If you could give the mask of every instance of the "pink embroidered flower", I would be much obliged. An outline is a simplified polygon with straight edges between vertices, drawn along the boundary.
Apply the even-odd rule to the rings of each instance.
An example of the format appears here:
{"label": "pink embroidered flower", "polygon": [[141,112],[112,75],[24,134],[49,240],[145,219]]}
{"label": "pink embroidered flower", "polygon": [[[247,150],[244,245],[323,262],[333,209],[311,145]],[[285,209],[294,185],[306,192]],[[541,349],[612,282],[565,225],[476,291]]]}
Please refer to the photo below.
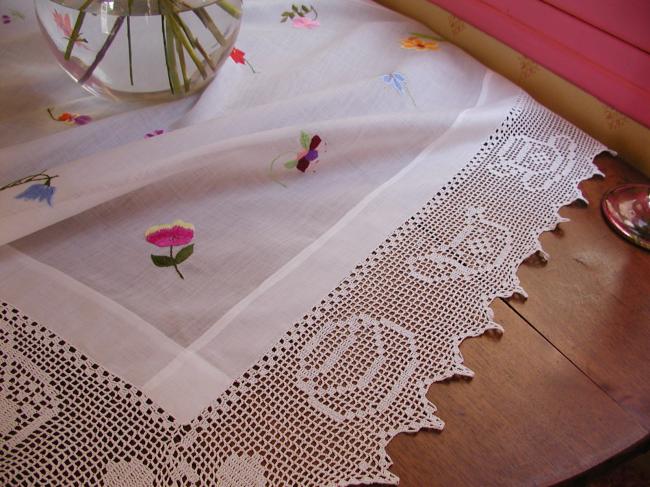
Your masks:
{"label": "pink embroidered flower", "polygon": [[319,20],[314,20],[307,17],[297,17],[292,20],[292,27],[299,29],[307,29],[311,30],[320,26]]}
{"label": "pink embroidered flower", "polygon": [[70,37],[73,31],[69,14],[62,14],[55,10],[54,9],[53,15],[54,21],[58,28],[65,37]]}
{"label": "pink embroidered flower", "polygon": [[[157,225],[149,228],[145,233],[145,239],[150,243],[159,247],[169,247],[169,255],[151,255],[152,262],[158,267],[174,267],[180,278],[185,279],[178,266],[193,254],[194,244],[188,245],[194,239],[195,231],[194,225],[181,220],[177,220],[170,224]],[[176,255],[173,254],[173,247],[182,245],[187,245],[178,251]]]}
{"label": "pink embroidered flower", "polygon": [[164,247],[185,245],[191,242],[194,237],[195,227],[190,223],[186,223],[181,220],[177,220],[170,224],[157,225],[149,228],[145,233],[145,237],[148,242],[160,247]]}
{"label": "pink embroidered flower", "polygon": [[[66,39],[70,39],[72,35],[73,31],[69,14],[62,14],[55,10],[54,9],[53,16],[54,20],[59,30]],[[75,43],[82,44],[87,42],[87,40],[81,37],[81,33],[79,32],[76,39],[75,38]]]}

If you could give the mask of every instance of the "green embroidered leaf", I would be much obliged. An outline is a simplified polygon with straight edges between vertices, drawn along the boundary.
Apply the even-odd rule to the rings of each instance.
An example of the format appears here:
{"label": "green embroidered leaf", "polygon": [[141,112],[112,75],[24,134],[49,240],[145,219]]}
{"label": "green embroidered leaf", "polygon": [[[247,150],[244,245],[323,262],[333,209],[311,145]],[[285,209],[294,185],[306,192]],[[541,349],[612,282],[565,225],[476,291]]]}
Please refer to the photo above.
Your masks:
{"label": "green embroidered leaf", "polygon": [[308,149],[311,140],[311,136],[307,133],[305,131],[301,131],[300,139],[300,143],[301,145],[304,149]]}
{"label": "green embroidered leaf", "polygon": [[303,12],[305,13],[309,13],[311,10],[310,8],[303,4],[301,7]]}
{"label": "green embroidered leaf", "polygon": [[183,262],[189,258],[193,253],[194,247],[194,243],[183,248],[177,253],[175,257],[175,261],[177,265]]}
{"label": "green embroidered leaf", "polygon": [[151,258],[154,264],[158,267],[169,267],[174,265],[174,261],[171,257],[167,256],[157,255],[151,255]]}
{"label": "green embroidered leaf", "polygon": [[291,160],[284,163],[284,167],[288,169],[292,169],[297,167],[298,161],[299,160]]}
{"label": "green embroidered leaf", "polygon": [[299,8],[296,4],[292,4],[292,10],[297,13],[299,13]]}

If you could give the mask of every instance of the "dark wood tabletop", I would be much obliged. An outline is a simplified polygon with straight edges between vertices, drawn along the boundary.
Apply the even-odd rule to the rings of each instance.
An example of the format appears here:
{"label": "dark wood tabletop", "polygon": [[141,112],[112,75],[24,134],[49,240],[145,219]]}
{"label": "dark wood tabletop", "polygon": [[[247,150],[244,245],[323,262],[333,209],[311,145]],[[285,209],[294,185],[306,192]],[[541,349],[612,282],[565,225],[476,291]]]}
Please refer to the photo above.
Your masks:
{"label": "dark wood tabletop", "polygon": [[428,396],[447,425],[442,432],[428,431],[400,435],[389,444],[388,451],[394,462],[391,470],[401,478],[400,487],[451,486],[525,486],[550,485],[568,479],[647,441],[650,433],[650,253],[636,247],[611,232],[600,213],[600,198],[609,189],[626,182],[648,182],[647,178],[623,162],[603,154],[594,161],[607,177],[582,182],[581,188],[591,205],[574,204],[561,210],[561,215],[572,220],[541,236],[543,247],[552,257],[547,264],[533,257],[521,266],[518,274],[529,299],[496,300],[493,304],[496,320],[505,327],[504,335],[487,335],[466,341],[460,346],[467,366],[477,373],[472,380],[456,379],[431,385]]}

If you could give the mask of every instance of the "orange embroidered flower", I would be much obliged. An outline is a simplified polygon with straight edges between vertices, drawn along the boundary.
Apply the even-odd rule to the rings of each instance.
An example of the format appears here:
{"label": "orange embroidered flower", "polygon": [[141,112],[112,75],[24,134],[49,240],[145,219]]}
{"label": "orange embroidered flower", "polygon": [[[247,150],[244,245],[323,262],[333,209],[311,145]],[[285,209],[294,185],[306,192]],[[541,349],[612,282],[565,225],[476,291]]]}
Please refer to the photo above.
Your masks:
{"label": "orange embroidered flower", "polygon": [[434,51],[439,49],[439,46],[437,42],[433,40],[423,39],[415,36],[411,36],[407,38],[401,40],[401,47],[405,49],[413,49],[421,51],[426,50],[430,50]]}

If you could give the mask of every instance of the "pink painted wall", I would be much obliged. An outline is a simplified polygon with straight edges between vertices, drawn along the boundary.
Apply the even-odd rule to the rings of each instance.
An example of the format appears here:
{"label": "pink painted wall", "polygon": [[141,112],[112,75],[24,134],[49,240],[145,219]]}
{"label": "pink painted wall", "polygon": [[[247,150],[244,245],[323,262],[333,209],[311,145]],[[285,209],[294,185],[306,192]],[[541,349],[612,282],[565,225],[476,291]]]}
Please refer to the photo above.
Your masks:
{"label": "pink painted wall", "polygon": [[650,0],[429,0],[510,46],[595,96],[604,102],[650,128]]}

